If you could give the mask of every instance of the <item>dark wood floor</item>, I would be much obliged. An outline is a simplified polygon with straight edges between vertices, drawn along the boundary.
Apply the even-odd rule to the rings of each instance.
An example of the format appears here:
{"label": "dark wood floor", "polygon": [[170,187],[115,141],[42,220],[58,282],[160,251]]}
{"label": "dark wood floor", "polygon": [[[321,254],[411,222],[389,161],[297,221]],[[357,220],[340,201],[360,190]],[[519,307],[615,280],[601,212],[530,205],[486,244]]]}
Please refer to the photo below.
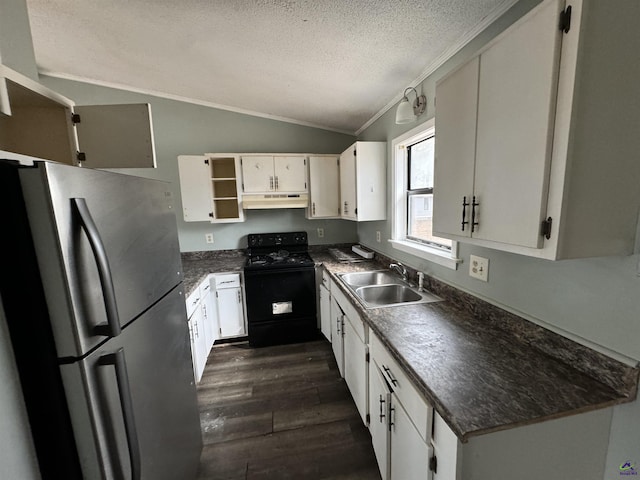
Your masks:
{"label": "dark wood floor", "polygon": [[204,446],[201,459],[199,479],[294,479],[298,480],[331,479],[380,480],[368,429],[363,425],[344,380],[340,377],[330,344],[324,340],[310,342],[253,349],[245,343],[215,346],[209,357],[198,392]]}

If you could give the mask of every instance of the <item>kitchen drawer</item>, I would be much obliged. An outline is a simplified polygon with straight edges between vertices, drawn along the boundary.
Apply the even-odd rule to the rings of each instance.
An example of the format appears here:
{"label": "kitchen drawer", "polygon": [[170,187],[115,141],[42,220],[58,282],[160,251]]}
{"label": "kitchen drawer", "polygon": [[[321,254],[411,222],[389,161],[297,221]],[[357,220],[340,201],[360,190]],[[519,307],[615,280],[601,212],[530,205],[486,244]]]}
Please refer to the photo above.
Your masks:
{"label": "kitchen drawer", "polygon": [[187,317],[190,318],[196,309],[199,305],[201,296],[200,294],[200,290],[201,289],[197,288],[187,297],[186,302]]}
{"label": "kitchen drawer", "polygon": [[430,436],[431,428],[432,410],[407,376],[404,371],[375,334],[372,332],[369,333],[370,347],[370,351],[373,361],[381,371],[383,376],[389,382],[391,387],[424,441],[427,442]]}
{"label": "kitchen drawer", "polygon": [[213,275],[215,288],[217,290],[224,288],[229,288],[240,287],[241,284],[240,279],[240,274],[236,273],[229,274],[217,274]]}
{"label": "kitchen drawer", "polygon": [[368,327],[364,325],[358,313],[352,303],[340,289],[338,285],[333,281],[331,281],[331,294],[343,311],[350,322],[356,333],[360,338],[363,343],[368,344]]}

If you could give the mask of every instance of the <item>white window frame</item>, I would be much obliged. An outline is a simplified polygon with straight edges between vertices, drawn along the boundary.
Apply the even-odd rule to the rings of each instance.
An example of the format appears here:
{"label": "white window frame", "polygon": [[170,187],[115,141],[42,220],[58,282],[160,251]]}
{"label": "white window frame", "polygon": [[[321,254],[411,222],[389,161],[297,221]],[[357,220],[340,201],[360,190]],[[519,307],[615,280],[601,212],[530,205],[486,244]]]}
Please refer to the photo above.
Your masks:
{"label": "white window frame", "polygon": [[393,161],[392,170],[392,237],[389,241],[394,248],[451,269],[456,270],[458,265],[462,260],[457,258],[458,246],[457,242],[453,241],[450,251],[407,239],[407,187],[408,177],[407,146],[414,144],[433,135],[435,131],[435,120],[431,119],[396,138],[392,142],[392,157]]}

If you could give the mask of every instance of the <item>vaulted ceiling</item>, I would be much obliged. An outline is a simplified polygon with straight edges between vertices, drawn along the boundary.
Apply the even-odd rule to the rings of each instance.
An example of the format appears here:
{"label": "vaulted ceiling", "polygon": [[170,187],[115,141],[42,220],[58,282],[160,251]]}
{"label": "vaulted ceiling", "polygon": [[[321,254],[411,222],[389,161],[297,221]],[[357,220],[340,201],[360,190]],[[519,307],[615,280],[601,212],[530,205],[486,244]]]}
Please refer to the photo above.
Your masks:
{"label": "vaulted ceiling", "polygon": [[405,87],[415,85],[467,41],[470,36],[507,9],[515,0],[202,0],[27,0],[37,65],[41,73],[193,101],[207,105],[349,133],[357,133],[399,100]]}

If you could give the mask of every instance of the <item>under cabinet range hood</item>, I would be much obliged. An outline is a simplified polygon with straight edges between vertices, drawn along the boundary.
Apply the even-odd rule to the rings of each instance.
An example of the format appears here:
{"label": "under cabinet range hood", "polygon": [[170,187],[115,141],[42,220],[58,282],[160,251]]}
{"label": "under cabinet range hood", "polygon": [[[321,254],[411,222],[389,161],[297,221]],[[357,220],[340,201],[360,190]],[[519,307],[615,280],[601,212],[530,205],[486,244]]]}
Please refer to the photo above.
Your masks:
{"label": "under cabinet range hood", "polygon": [[243,209],[267,209],[290,208],[304,208],[308,207],[308,193],[301,193],[299,194],[246,194],[242,196]]}

